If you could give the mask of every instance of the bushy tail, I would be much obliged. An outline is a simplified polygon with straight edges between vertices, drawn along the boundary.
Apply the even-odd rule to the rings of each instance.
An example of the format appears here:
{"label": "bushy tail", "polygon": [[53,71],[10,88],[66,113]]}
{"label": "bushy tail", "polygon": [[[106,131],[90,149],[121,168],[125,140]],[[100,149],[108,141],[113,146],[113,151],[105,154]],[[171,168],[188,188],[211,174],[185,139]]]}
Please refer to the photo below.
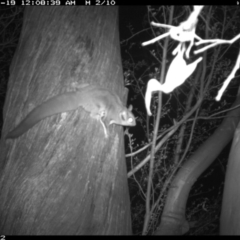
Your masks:
{"label": "bushy tail", "polygon": [[78,108],[79,104],[81,101],[81,94],[78,92],[69,92],[64,94],[53,97],[31,111],[25,118],[25,119],[20,122],[16,128],[15,128],[6,135],[6,139],[12,138],[16,138],[20,136],[40,121],[45,118],[56,114],[59,113],[70,111],[75,109]]}

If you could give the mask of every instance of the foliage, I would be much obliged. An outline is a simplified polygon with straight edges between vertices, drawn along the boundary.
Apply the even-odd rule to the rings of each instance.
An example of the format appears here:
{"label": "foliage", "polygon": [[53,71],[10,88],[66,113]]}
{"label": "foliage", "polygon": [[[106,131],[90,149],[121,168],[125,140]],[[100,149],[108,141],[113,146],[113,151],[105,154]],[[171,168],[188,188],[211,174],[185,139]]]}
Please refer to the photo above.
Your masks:
{"label": "foliage", "polygon": [[[238,45],[222,45],[208,50],[204,57],[204,68],[197,71],[181,86],[168,95],[163,94],[161,103],[156,94],[152,100],[152,112],[155,117],[149,118],[143,105],[143,101],[147,82],[150,78],[162,79],[161,73],[170,65],[172,58],[171,52],[176,46],[175,42],[170,39],[166,49],[163,40],[143,48],[139,47],[142,42],[164,33],[166,29],[155,28],[150,25],[151,21],[177,26],[188,17],[191,10],[187,6],[174,8],[174,13],[171,24],[167,21],[171,18],[171,7],[148,6],[146,14],[143,18],[142,27],[143,31],[135,32],[135,25],[130,25],[129,31],[130,37],[122,41],[123,62],[125,82],[135,94],[131,101],[139,117],[138,122],[139,129],[133,135],[136,139],[130,149],[132,153],[127,158],[129,174],[129,181],[132,203],[132,211],[133,229],[135,234],[152,234],[159,223],[169,185],[179,168],[214,131],[220,123],[234,100],[238,89],[237,78],[233,79],[219,103],[215,101],[216,94],[222,83],[229,74],[235,63],[238,51]],[[188,204],[187,215],[191,227],[190,234],[204,234],[216,232],[219,216],[224,174],[222,179],[215,187],[219,191],[212,196],[208,185],[204,185],[203,190],[197,189],[198,199]],[[215,38],[230,39],[240,32],[238,24],[240,16],[239,8],[228,6],[205,6],[198,23],[196,33],[203,39],[210,39]],[[157,132],[157,144],[163,140],[161,148],[157,148],[154,158],[153,173],[149,172],[149,159],[156,121],[157,112],[162,106],[161,113],[160,126]],[[194,115],[185,120],[179,129],[167,138],[166,136],[171,130],[193,107],[200,97],[204,98]],[[206,183],[210,176],[218,173],[219,165],[225,169],[221,159],[226,159],[226,155],[219,157],[220,161],[216,162],[211,170],[200,177],[198,182]],[[152,208],[150,219],[147,228],[143,230],[144,223],[146,216],[146,200]],[[147,196],[147,189],[149,178],[151,174],[151,194],[149,199]],[[134,172],[134,168],[144,161],[139,171]],[[206,197],[201,197],[202,192],[210,192]],[[204,78],[200,78],[202,71],[206,72]],[[207,211],[199,210],[207,205]],[[192,57],[191,62],[195,59],[194,55],[190,53]],[[167,53],[164,59],[164,49]],[[206,219],[210,220],[207,225]],[[192,222],[196,222],[193,227]],[[192,192],[189,199],[191,200]]]}

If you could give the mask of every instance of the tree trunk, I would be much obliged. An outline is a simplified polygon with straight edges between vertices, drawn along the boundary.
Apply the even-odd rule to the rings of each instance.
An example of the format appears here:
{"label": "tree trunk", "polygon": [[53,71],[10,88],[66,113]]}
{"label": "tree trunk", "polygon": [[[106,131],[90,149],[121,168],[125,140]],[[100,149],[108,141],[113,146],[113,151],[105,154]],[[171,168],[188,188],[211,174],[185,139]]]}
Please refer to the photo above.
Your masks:
{"label": "tree trunk", "polygon": [[[168,193],[161,220],[161,223],[155,234],[158,235],[174,234],[177,235],[186,233],[189,229],[189,225],[185,217],[186,204],[190,190],[193,185],[197,179],[208,167],[215,159],[229,142],[232,138],[235,130],[240,118],[240,108],[236,108],[228,113],[219,127],[215,131],[213,135],[207,139],[193,155],[189,159],[181,168],[172,182]],[[232,107],[236,106],[240,104],[240,94],[232,106]]]}
{"label": "tree trunk", "polygon": [[240,136],[240,123],[239,123],[234,136],[228,161],[227,171],[225,179],[223,199],[221,214],[220,225],[220,235],[240,235],[240,140],[239,142]]}
{"label": "tree trunk", "polygon": [[[12,140],[1,139],[0,174],[0,230],[1,234],[131,234],[130,204],[126,174],[123,135],[122,127],[111,124],[109,138],[105,137],[102,126],[99,121],[90,117],[90,113],[80,108],[74,111],[55,115],[47,118],[37,124],[19,138]],[[7,96],[4,109],[4,119],[3,136],[13,128],[34,108],[53,96],[66,92],[75,90],[76,86],[85,83],[103,86],[112,92],[116,92],[123,101],[124,92],[118,30],[117,7],[27,7],[25,10],[23,27],[18,47],[11,65]]]}

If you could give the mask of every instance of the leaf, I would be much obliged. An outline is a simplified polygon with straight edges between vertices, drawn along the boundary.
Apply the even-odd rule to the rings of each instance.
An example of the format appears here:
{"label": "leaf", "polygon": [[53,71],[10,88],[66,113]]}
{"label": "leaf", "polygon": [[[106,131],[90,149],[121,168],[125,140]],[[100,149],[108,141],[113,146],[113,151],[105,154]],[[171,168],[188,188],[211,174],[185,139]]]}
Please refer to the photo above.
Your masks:
{"label": "leaf", "polygon": [[148,81],[147,88],[145,95],[145,105],[148,115],[151,116],[152,114],[150,110],[150,106],[151,102],[152,92],[157,91],[161,91],[165,93],[169,93],[171,92],[177,87],[184,83],[187,78],[192,74],[195,69],[197,65],[202,59],[202,57],[199,58],[188,66],[183,58],[183,55],[185,51],[185,47],[184,45],[182,50],[180,45],[178,49],[178,53],[176,57],[173,60],[169,68],[167,73],[165,82],[163,85],[158,81],[155,79],[151,79]]}

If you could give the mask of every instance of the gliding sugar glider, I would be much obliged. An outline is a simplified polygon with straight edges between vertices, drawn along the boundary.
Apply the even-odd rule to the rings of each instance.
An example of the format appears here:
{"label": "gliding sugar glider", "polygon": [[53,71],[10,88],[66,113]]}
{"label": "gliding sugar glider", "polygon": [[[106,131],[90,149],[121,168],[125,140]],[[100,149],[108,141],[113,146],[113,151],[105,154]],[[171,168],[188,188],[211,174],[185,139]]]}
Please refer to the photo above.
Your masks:
{"label": "gliding sugar glider", "polygon": [[23,134],[31,128],[40,121],[48,117],[56,114],[65,112],[77,109],[78,107],[82,107],[86,111],[90,113],[90,116],[100,121],[104,129],[105,136],[108,137],[108,133],[106,127],[112,124],[116,124],[124,126],[135,126],[136,124],[135,118],[131,111],[131,107],[128,109],[124,106],[119,97],[115,94],[111,93],[108,89],[102,87],[86,84],[82,84],[85,86],[74,92],[69,92],[58,95],[48,100],[32,110],[14,129],[7,134],[6,138],[17,138]]}

